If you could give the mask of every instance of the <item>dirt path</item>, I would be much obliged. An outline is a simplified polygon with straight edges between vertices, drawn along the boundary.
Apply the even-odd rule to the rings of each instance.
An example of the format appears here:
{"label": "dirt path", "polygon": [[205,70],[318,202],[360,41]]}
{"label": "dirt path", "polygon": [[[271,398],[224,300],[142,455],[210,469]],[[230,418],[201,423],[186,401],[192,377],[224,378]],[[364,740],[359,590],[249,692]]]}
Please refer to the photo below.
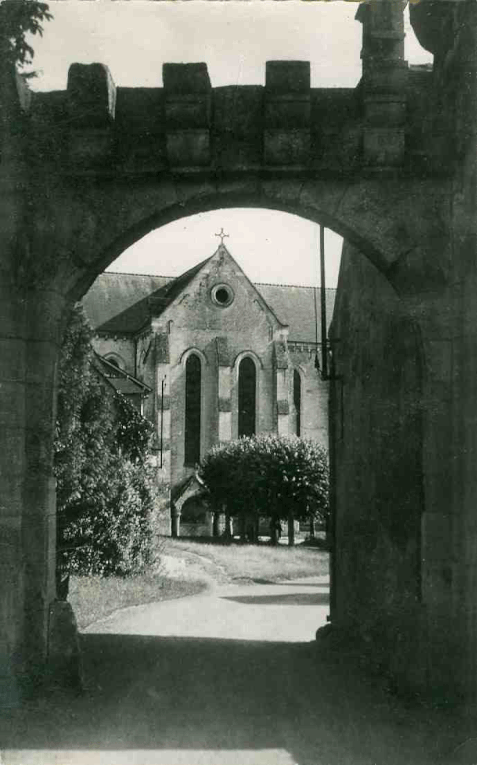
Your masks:
{"label": "dirt path", "polygon": [[384,694],[380,688],[340,661],[324,660],[311,640],[317,627],[326,623],[328,589],[325,577],[288,583],[219,587],[195,597],[125,609],[90,627],[83,637],[85,671],[89,686],[86,695],[73,701],[57,700],[15,719],[4,734],[1,765],[221,765],[433,765],[446,762],[442,747],[424,716],[403,709]]}

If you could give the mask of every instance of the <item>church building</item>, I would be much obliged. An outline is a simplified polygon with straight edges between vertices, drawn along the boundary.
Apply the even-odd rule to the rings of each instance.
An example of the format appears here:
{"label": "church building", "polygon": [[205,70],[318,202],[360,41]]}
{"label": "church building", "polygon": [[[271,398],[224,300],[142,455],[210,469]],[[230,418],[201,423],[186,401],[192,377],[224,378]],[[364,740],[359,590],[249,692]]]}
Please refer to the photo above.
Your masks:
{"label": "church building", "polygon": [[[157,469],[157,476],[166,515],[164,532],[191,534],[212,532],[212,516],[199,502],[201,487],[196,476],[196,466],[212,445],[260,433],[274,433],[312,438],[327,446],[328,436],[327,407],[327,383],[322,381],[316,365],[320,334],[317,318],[320,314],[319,291],[311,287],[251,283],[222,240],[215,253],[177,278],[106,272],[99,276],[83,300],[86,315],[95,330],[94,346],[97,354],[136,383],[142,383],[150,394],[140,398],[143,414],[154,424],[153,463]],[[327,291],[327,316],[330,323],[333,310],[335,289]]]}

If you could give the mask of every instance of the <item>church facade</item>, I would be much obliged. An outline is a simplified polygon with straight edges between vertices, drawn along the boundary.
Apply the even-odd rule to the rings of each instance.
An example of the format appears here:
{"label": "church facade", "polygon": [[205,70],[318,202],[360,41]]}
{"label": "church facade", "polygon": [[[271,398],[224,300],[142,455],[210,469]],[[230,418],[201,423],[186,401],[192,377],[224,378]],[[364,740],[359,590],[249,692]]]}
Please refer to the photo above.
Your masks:
{"label": "church facade", "polygon": [[[182,533],[212,534],[212,514],[205,511],[199,500],[201,489],[196,477],[196,465],[213,445],[241,437],[262,433],[275,433],[312,438],[327,446],[328,435],[327,406],[328,391],[316,368],[316,355],[319,350],[316,318],[319,314],[317,289],[310,287],[252,284],[222,241],[212,256],[176,278],[107,273],[101,275],[84,298],[83,305],[95,332],[94,349],[103,358],[152,390],[143,402],[143,413],[154,425],[153,459],[164,507],[170,509],[163,531],[178,534],[182,515]],[[335,290],[327,290],[328,321],[332,314]]]}

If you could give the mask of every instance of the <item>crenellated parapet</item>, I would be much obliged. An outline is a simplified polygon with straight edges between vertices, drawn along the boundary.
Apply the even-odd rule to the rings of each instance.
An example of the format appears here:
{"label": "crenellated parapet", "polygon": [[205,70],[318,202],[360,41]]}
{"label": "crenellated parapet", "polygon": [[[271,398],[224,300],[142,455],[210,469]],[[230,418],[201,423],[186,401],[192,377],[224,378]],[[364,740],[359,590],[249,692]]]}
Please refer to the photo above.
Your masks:
{"label": "crenellated parapet", "polygon": [[[363,80],[357,88],[324,89],[310,87],[310,63],[301,61],[267,61],[265,85],[228,86],[212,88],[206,64],[164,64],[162,88],[117,88],[107,67],[100,64],[72,64],[66,91],[34,94],[30,111],[33,156],[59,173],[125,176],[164,173],[184,174],[253,172],[342,176],[401,170],[415,174],[434,172],[428,160],[423,132],[424,118],[418,94],[425,96],[433,72],[420,70],[418,79],[410,72],[401,55],[403,33],[396,29],[395,19],[377,14],[372,6],[361,6],[363,26]],[[446,165],[438,162],[440,174]]]}
{"label": "crenellated parapet", "polygon": [[364,122],[363,135],[363,148],[364,162],[371,166],[399,166],[403,164],[406,152],[406,121],[409,117],[407,109],[407,88],[408,66],[404,58],[404,26],[403,11],[405,3],[401,0],[381,0],[377,2],[365,2],[360,5],[357,17],[363,24],[362,65],[362,79]]}

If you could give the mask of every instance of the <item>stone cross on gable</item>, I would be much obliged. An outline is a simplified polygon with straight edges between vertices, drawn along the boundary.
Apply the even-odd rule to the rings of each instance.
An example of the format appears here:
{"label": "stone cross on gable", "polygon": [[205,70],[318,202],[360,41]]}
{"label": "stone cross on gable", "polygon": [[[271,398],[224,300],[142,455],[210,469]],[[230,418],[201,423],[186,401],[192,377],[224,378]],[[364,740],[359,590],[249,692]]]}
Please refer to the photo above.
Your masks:
{"label": "stone cross on gable", "polygon": [[221,232],[217,234],[216,232],[215,236],[221,237],[221,244],[223,244],[223,242],[224,238],[228,238],[229,236],[229,235],[224,233],[223,227],[221,227]]}

